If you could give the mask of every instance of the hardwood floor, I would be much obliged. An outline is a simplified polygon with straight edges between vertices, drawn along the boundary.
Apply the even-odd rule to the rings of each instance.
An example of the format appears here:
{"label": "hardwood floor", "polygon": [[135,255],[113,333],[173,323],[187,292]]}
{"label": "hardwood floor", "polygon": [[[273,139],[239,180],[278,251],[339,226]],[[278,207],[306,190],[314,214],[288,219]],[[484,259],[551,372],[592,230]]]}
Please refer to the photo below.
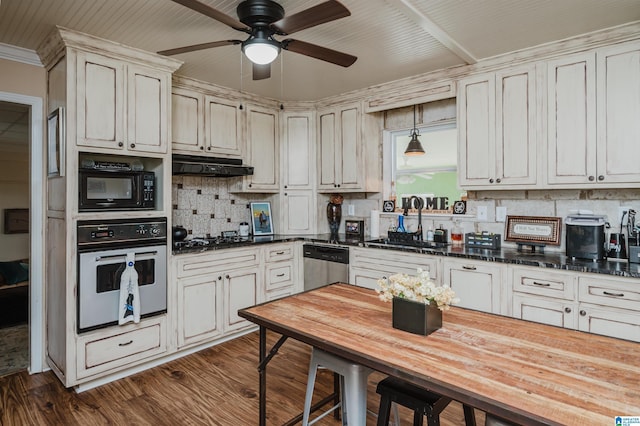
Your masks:
{"label": "hardwood floor", "polygon": [[[258,334],[255,332],[234,340],[109,384],[78,394],[74,390],[64,388],[51,372],[29,376],[26,371],[0,378],[0,425],[94,425],[107,424],[130,425],[214,425],[229,426],[257,424],[258,406]],[[267,425],[280,425],[301,412],[303,406],[310,348],[290,338],[268,365],[268,382]],[[464,425],[462,409],[459,403],[451,403],[440,416],[442,426]],[[332,374],[327,371],[319,371],[314,402],[329,393],[332,387]],[[374,372],[369,379],[368,408],[377,413],[379,400],[374,388],[383,375]],[[401,407],[402,425],[410,425],[412,413]],[[327,416],[316,425],[340,425],[332,416]],[[484,424],[484,416],[476,410],[478,425]],[[278,336],[269,334],[269,348]],[[370,416],[366,425],[375,425],[375,418]]]}

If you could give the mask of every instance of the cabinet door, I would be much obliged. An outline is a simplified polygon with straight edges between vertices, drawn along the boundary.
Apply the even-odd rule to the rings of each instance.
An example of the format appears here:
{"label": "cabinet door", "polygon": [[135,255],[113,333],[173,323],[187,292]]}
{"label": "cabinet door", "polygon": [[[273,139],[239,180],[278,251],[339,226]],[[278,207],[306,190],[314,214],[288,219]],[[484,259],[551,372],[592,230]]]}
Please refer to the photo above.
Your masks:
{"label": "cabinet door", "polygon": [[223,277],[223,272],[210,274],[177,280],[179,289],[178,298],[179,321],[178,328],[178,346],[181,347],[190,344],[205,341],[222,334],[221,308]]}
{"label": "cabinet door", "polygon": [[640,169],[638,162],[640,155],[640,105],[640,43],[633,42],[597,50],[597,71],[598,127],[597,143],[598,155],[597,174],[604,177],[603,183],[637,183],[640,179]]}
{"label": "cabinet door", "polygon": [[335,111],[328,111],[317,114],[319,123],[318,130],[318,142],[319,148],[318,157],[319,161],[318,166],[319,172],[318,185],[318,189],[323,190],[332,190],[337,188],[338,180],[336,174],[335,162],[337,137],[336,136],[336,115]]}
{"label": "cabinet door", "polygon": [[315,229],[316,196],[315,192],[307,190],[300,191],[298,190],[286,190],[283,194],[284,202],[281,207],[284,209],[282,234],[315,234]]}
{"label": "cabinet door", "polygon": [[341,190],[349,189],[356,190],[363,188],[363,184],[362,173],[364,165],[364,157],[361,151],[361,116],[359,107],[354,105],[340,109],[340,131],[339,149],[335,149],[337,155],[335,159],[336,169],[336,178],[338,185]]}
{"label": "cabinet door", "polygon": [[458,99],[458,154],[459,158],[458,177],[460,186],[489,186],[495,184],[497,179],[495,141],[495,77],[493,73],[489,73],[462,80],[459,84]]}
{"label": "cabinet door", "polygon": [[79,53],[77,60],[77,75],[76,98],[77,118],[76,122],[77,130],[77,145],[107,148],[124,149],[124,75],[124,65],[119,61],[97,55],[86,53]]}
{"label": "cabinet door", "polygon": [[255,305],[260,301],[259,279],[257,269],[251,268],[227,272],[224,276],[224,312],[225,316],[224,321],[225,331],[233,331],[252,326],[252,323],[238,316],[237,311],[241,309]]}
{"label": "cabinet door", "polygon": [[537,97],[536,92],[536,78],[535,65],[519,69],[496,72],[496,123],[495,138],[496,168],[497,172],[496,183],[503,185],[535,185],[537,181],[536,162],[537,135],[536,118]]}
{"label": "cabinet door", "polygon": [[172,149],[175,151],[200,152],[204,150],[204,96],[196,92],[178,88],[174,88],[172,95]]}
{"label": "cabinet door", "polygon": [[502,267],[488,264],[469,261],[463,262],[450,259],[443,260],[443,283],[449,285],[455,292],[460,301],[457,306],[485,312],[499,314],[504,313],[501,305]]}
{"label": "cabinet door", "polygon": [[309,190],[313,188],[315,170],[313,150],[313,143],[312,130],[313,122],[311,113],[283,113],[283,154],[282,169],[283,189],[304,189]]}
{"label": "cabinet door", "polygon": [[580,303],[578,322],[579,330],[637,342],[640,342],[640,315],[635,311]]}
{"label": "cabinet door", "polygon": [[168,122],[170,118],[169,111],[170,75],[166,72],[157,71],[152,69],[133,65],[127,65],[127,90],[128,96],[127,113],[127,149],[145,152],[166,153],[168,145]]}
{"label": "cabinet door", "polygon": [[[242,131],[240,107],[239,103],[218,98],[211,96],[205,96],[205,138],[203,150],[207,153],[221,155],[238,157],[242,155]],[[258,165],[250,164],[254,167]]]}
{"label": "cabinet door", "polygon": [[547,179],[549,184],[596,184],[596,126],[595,53],[588,53],[569,56],[548,62],[547,67]]}
{"label": "cabinet door", "polygon": [[549,298],[520,294],[513,294],[513,317],[516,318],[565,328],[574,329],[577,327],[576,320],[577,316],[576,307],[576,303],[560,299]]}
{"label": "cabinet door", "polygon": [[277,129],[277,112],[272,110],[255,106],[249,106],[247,109],[247,141],[249,153],[249,164],[254,167],[254,174],[248,177],[248,190],[253,191],[279,191],[278,166],[279,149]]}

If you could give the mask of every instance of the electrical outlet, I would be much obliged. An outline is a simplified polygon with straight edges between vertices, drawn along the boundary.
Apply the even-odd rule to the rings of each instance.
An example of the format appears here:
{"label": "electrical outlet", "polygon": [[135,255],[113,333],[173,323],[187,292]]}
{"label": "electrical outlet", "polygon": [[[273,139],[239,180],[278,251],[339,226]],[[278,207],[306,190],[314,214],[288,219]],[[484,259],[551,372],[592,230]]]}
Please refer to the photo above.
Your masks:
{"label": "electrical outlet", "polygon": [[477,209],[477,219],[481,221],[486,221],[488,218],[488,210],[487,206],[478,206]]}
{"label": "electrical outlet", "polygon": [[621,226],[626,226],[628,222],[628,213],[631,208],[630,206],[621,206],[619,207],[618,208],[618,219],[615,225],[616,226],[621,223],[623,225]]}
{"label": "electrical outlet", "polygon": [[355,214],[355,205],[351,204],[349,204],[348,207],[348,215],[350,216],[354,216]]}
{"label": "electrical outlet", "polygon": [[496,222],[505,222],[506,220],[507,212],[507,208],[505,207],[496,207]]}

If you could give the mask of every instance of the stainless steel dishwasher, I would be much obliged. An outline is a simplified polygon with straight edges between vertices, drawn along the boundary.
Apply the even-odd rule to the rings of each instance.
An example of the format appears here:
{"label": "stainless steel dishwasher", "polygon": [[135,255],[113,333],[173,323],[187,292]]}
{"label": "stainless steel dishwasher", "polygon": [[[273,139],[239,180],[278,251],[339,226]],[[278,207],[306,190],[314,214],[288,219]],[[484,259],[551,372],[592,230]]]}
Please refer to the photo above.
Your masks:
{"label": "stainless steel dishwasher", "polygon": [[348,282],[349,276],[349,249],[345,247],[337,247],[321,245],[306,244],[303,246],[304,290],[308,290],[316,288],[336,282]]}

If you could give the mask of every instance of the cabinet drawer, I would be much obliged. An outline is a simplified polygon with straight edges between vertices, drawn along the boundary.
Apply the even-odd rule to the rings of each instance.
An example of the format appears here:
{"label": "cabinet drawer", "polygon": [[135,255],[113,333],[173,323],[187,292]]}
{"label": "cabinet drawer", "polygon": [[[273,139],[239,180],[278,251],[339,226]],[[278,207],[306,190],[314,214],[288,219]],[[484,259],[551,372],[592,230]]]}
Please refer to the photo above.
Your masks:
{"label": "cabinet drawer", "polygon": [[599,277],[591,277],[581,276],[579,279],[579,289],[578,300],[581,302],[586,302],[619,308],[630,309],[640,311],[640,280],[636,279],[622,279],[618,280],[612,279],[603,279]]}
{"label": "cabinet drawer", "polygon": [[541,295],[551,297],[572,300],[575,298],[575,274],[568,274],[552,271],[546,271],[540,268],[533,268],[513,267],[513,291],[518,292]]}
{"label": "cabinet drawer", "polygon": [[214,250],[204,253],[191,255],[191,254],[178,255],[176,263],[177,267],[176,273],[178,278],[182,277],[214,273],[223,269],[227,271],[238,268],[242,268],[259,264],[259,251],[255,249],[232,249]]}
{"label": "cabinet drawer", "polygon": [[266,290],[268,291],[279,288],[292,285],[293,283],[292,279],[293,273],[293,266],[292,262],[282,262],[277,264],[268,265],[266,266],[267,275]]}
{"label": "cabinet drawer", "polygon": [[294,253],[294,244],[287,244],[285,245],[278,245],[270,246],[265,248],[265,260],[267,263],[293,259]]}
{"label": "cabinet drawer", "polygon": [[284,288],[279,289],[272,291],[270,291],[266,293],[266,301],[270,301],[282,298],[294,294],[294,290],[293,287],[286,287]]}
{"label": "cabinet drawer", "polygon": [[365,248],[352,248],[350,251],[350,268],[355,268],[373,271],[377,274],[377,279],[397,273],[406,273],[410,275],[415,275],[418,267],[428,271],[431,279],[437,284],[441,283],[438,272],[439,264],[439,258],[421,254],[400,253],[389,250]]}
{"label": "cabinet drawer", "polygon": [[125,331],[118,333],[80,338],[78,345],[78,378],[85,377],[101,372],[113,370],[122,367],[128,367],[133,363],[144,359],[153,355],[160,354],[166,351],[166,333],[165,316],[147,321],[144,325],[130,325],[122,327]]}

